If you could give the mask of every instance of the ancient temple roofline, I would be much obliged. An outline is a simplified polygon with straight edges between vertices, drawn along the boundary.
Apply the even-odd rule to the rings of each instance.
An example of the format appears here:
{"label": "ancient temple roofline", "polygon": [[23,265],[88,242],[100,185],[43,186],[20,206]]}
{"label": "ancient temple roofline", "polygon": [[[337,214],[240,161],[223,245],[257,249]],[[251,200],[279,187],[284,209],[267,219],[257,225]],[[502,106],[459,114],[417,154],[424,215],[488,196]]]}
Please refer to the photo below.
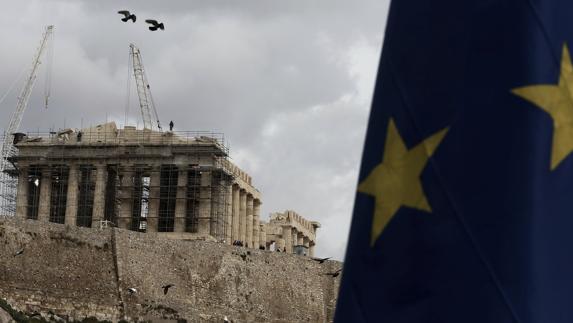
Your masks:
{"label": "ancient temple roofline", "polygon": [[288,224],[295,228],[299,231],[301,231],[310,236],[315,234],[317,228],[320,228],[320,223],[315,221],[310,221],[304,218],[294,211],[292,210],[287,210],[282,213],[277,212],[270,215],[270,223],[283,224]]}
{"label": "ancient temple roofline", "polygon": [[114,121],[89,128],[79,129],[64,129],[56,132],[36,133],[23,133],[15,134],[15,144],[21,146],[88,146],[92,145],[117,146],[144,145],[144,146],[179,145],[206,146],[215,146],[220,150],[220,154],[228,155],[228,149],[225,145],[224,139],[224,135],[221,133],[202,131],[174,131],[159,132],[146,129],[137,129],[132,126],[127,126],[122,129],[118,129]]}

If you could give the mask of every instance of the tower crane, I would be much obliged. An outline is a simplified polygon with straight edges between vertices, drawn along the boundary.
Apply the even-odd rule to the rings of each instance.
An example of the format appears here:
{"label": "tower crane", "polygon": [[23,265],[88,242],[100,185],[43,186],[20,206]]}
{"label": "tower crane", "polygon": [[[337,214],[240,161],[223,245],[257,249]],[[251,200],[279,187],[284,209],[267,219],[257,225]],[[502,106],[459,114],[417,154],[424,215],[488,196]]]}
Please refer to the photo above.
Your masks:
{"label": "tower crane", "polygon": [[154,130],[152,119],[155,119],[157,129],[162,132],[162,129],[158,115],[146,76],[143,64],[140,51],[134,44],[130,44],[130,51],[133,67],[133,71],[135,79],[144,126],[144,129]]}
{"label": "tower crane", "polygon": [[[12,114],[8,125],[4,132],[2,145],[0,148],[0,190],[4,199],[1,206],[4,208],[7,199],[9,203],[14,199],[15,179],[8,174],[9,167],[13,167],[10,163],[8,159],[13,153],[15,148],[13,144],[12,134],[18,131],[33,88],[35,84],[38,69],[41,64],[41,57],[53,35],[54,26],[48,25],[44,33],[40,45],[34,57],[32,67],[24,85],[18,97],[15,111]],[[47,97],[46,102],[47,105]]]}

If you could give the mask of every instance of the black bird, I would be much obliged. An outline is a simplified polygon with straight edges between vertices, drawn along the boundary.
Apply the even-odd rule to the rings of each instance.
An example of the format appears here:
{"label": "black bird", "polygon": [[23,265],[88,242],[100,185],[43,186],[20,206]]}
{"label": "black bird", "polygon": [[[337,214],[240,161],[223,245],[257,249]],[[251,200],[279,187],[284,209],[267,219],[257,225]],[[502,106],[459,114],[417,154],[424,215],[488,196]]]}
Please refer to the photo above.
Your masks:
{"label": "black bird", "polygon": [[164,294],[165,295],[166,295],[169,289],[170,288],[174,286],[173,284],[168,284],[163,286],[162,286]]}
{"label": "black bird", "polygon": [[338,269],[338,270],[332,273],[326,273],[323,275],[329,275],[333,277],[334,278],[340,275],[340,274],[342,270],[343,269]]}
{"label": "black bird", "polygon": [[120,14],[124,15],[124,18],[120,19],[124,22],[126,22],[131,19],[134,24],[136,21],[136,16],[135,14],[131,14],[128,10],[122,10],[117,13]]}
{"label": "black bird", "polygon": [[312,258],[312,260],[319,262],[321,264],[325,262],[325,261],[330,259],[332,257],[327,257],[325,258]]}
{"label": "black bird", "polygon": [[14,258],[15,257],[19,255],[23,254],[24,250],[25,249],[22,249],[13,254]]}
{"label": "black bird", "polygon": [[145,20],[145,22],[152,25],[153,26],[149,26],[149,30],[154,31],[155,31],[158,29],[164,30],[164,25],[163,23],[159,23],[157,20],[149,19],[147,20]]}

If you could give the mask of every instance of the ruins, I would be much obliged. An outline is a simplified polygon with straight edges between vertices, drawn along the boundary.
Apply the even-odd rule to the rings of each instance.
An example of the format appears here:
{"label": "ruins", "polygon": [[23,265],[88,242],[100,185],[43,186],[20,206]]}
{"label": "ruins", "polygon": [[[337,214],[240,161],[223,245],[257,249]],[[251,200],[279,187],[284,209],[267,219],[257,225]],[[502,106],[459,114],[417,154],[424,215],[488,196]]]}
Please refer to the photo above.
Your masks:
{"label": "ruins", "polygon": [[261,221],[261,194],[252,184],[252,178],[229,160],[229,153],[222,134],[199,132],[161,132],[127,126],[121,129],[112,122],[80,130],[67,129],[46,134],[14,134],[14,145],[18,152],[9,158],[16,170],[13,176],[18,178],[15,206],[15,217],[82,227],[99,227],[107,225],[139,232],[156,232],[174,239],[201,239],[241,245],[249,248],[275,250],[302,255],[313,256],[316,243],[316,230],[321,224],[306,220],[295,212],[273,213],[268,223]]}
{"label": "ruins", "polygon": [[294,211],[288,210],[283,213],[278,212],[271,214],[269,223],[263,225],[266,234],[267,244],[270,246],[274,241],[275,245],[275,249],[282,250],[288,253],[293,253],[306,256],[314,257],[314,252],[316,241],[316,230],[320,227],[320,223],[313,221],[308,221]]}

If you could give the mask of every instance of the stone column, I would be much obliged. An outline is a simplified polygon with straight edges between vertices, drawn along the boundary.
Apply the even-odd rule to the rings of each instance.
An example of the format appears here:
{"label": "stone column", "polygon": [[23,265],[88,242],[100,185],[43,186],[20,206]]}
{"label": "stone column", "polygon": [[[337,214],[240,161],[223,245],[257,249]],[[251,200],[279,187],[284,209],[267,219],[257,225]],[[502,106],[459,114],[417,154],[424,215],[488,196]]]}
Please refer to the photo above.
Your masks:
{"label": "stone column", "polygon": [[298,232],[296,228],[292,228],[292,238],[293,252],[294,250],[294,246],[296,246],[298,241]]}
{"label": "stone column", "polygon": [[260,204],[261,204],[259,199],[255,199],[254,201],[253,208],[253,248],[259,248],[260,244],[260,239],[259,232],[260,228],[259,224],[260,210]]}
{"label": "stone column", "polygon": [[310,255],[309,254],[309,247],[310,239],[308,237],[304,236],[303,239],[303,246],[306,247],[306,256]]}
{"label": "stone column", "polygon": [[[292,229],[291,225],[282,225],[282,237],[285,241],[286,252],[290,254],[292,254],[293,250],[292,233]],[[282,248],[281,251],[283,251]]]}
{"label": "stone column", "polygon": [[186,211],[187,203],[186,195],[187,193],[187,186],[188,174],[187,170],[180,169],[178,175],[176,202],[175,213],[174,232],[185,232]]}
{"label": "stone column", "polygon": [[240,224],[239,231],[239,240],[243,242],[244,245],[246,242],[246,233],[247,225],[246,220],[247,216],[246,211],[247,213],[247,194],[245,190],[241,189],[240,194],[240,207],[239,220]]}
{"label": "stone column", "polygon": [[211,171],[201,171],[201,179],[200,198],[199,207],[198,230],[199,234],[209,235],[211,232]]}
{"label": "stone column", "polygon": [[18,182],[16,200],[16,217],[22,219],[27,219],[28,199],[29,184],[28,179],[28,168],[26,167],[20,166],[20,170],[18,178]]}
{"label": "stone column", "polygon": [[44,167],[41,172],[40,187],[40,194],[38,210],[38,220],[46,222],[49,222],[51,198],[51,171],[48,167]]}
{"label": "stone column", "polygon": [[265,246],[265,248],[267,248],[266,233],[266,226],[264,223],[260,223],[259,238],[259,246]]}
{"label": "stone column", "polygon": [[104,219],[105,205],[105,193],[107,174],[106,164],[96,164],[96,177],[95,186],[93,207],[92,214],[92,227],[98,227],[99,222]]}
{"label": "stone column", "polygon": [[72,226],[76,226],[77,219],[78,201],[78,192],[79,184],[78,186],[79,170],[79,166],[75,163],[71,163],[69,166],[69,172],[68,181],[67,196],[65,216],[65,223]]}
{"label": "stone column", "polygon": [[226,203],[226,210],[225,233],[225,240],[227,244],[232,244],[232,233],[233,229],[232,225],[233,219],[233,202],[232,204],[233,188],[232,184],[228,180],[226,183],[226,195],[225,199]]}
{"label": "stone column", "polygon": [[130,169],[122,170],[121,179],[121,185],[119,197],[120,197],[120,202],[118,215],[117,222],[119,228],[127,229],[131,229],[131,225],[133,204],[133,194],[134,184],[133,179],[134,175],[134,171]]}
{"label": "stone column", "polygon": [[296,245],[300,245],[303,246],[304,244],[304,236],[302,232],[299,232],[297,236],[297,241]]}
{"label": "stone column", "polygon": [[[284,252],[283,251],[286,246],[286,244],[285,239],[279,238],[275,243],[275,250],[280,250],[280,252]],[[287,250],[288,252],[288,249]]]}
{"label": "stone column", "polygon": [[159,213],[160,195],[161,173],[160,166],[153,166],[151,170],[150,177],[150,182],[149,195],[148,206],[147,225],[146,232],[158,232],[158,219]]}
{"label": "stone column", "polygon": [[253,226],[254,222],[253,215],[253,196],[250,194],[247,195],[246,218],[246,245],[251,248],[254,248]]}
{"label": "stone column", "polygon": [[222,202],[223,195],[221,197],[221,191],[218,186],[221,185],[220,175],[211,173],[211,180],[209,184],[209,190],[211,207],[210,218],[210,235],[220,242],[224,237],[224,233],[222,225],[222,221],[225,221],[222,217],[222,212],[226,206]]}
{"label": "stone column", "polygon": [[315,244],[312,240],[309,245],[309,255],[310,257],[314,257],[314,250]]}
{"label": "stone column", "polygon": [[239,188],[237,184],[233,184],[232,187],[232,240],[234,241],[240,239],[240,192]]}

